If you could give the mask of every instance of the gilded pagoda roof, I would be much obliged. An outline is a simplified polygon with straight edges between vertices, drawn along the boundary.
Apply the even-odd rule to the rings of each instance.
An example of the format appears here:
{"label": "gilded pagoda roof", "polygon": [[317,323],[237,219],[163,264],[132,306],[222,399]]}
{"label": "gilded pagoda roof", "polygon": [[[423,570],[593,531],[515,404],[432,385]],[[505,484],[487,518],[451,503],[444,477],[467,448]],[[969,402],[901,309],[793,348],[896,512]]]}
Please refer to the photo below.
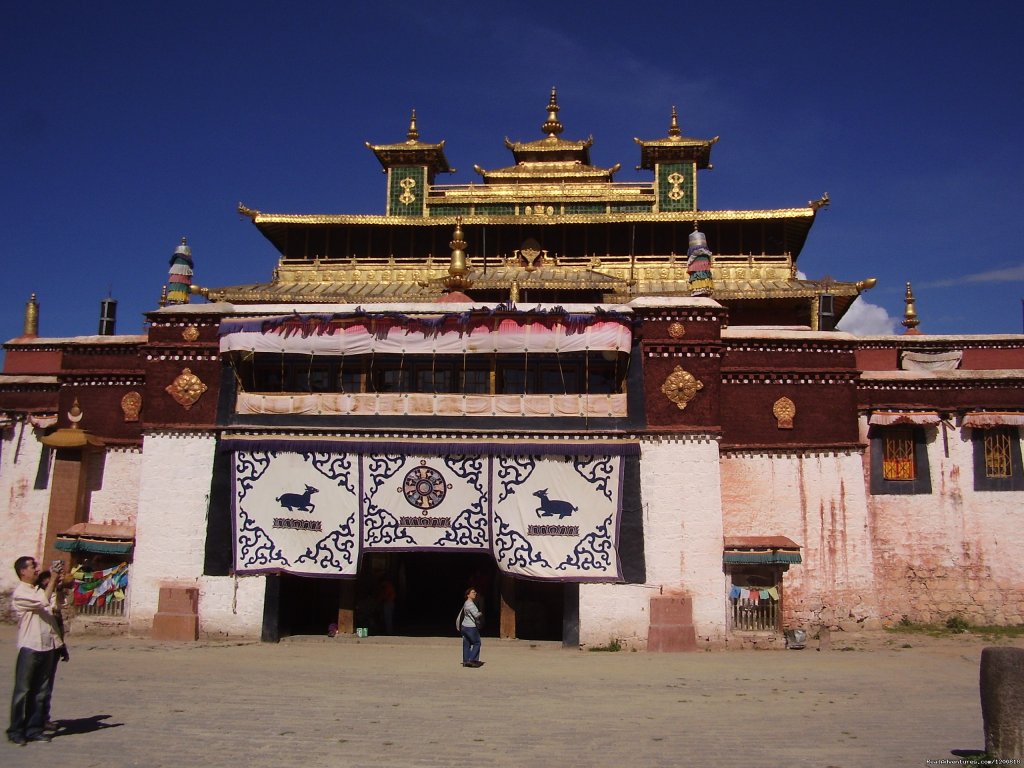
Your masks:
{"label": "gilded pagoda roof", "polygon": [[376,145],[365,141],[366,146],[372,150],[385,169],[398,165],[425,165],[434,173],[450,173],[455,171],[450,166],[444,154],[445,141],[434,144],[421,142],[416,124],[416,113],[413,109],[406,142]]}
{"label": "gilded pagoda roof", "polygon": [[486,183],[519,183],[560,181],[565,182],[611,182],[614,173],[621,169],[619,164],[607,169],[594,167],[578,160],[554,160],[556,161],[535,162],[523,161],[514,166],[493,170],[486,170],[474,165],[474,170],[483,177]]}
{"label": "gilded pagoda roof", "polygon": [[701,169],[710,168],[710,154],[712,145],[718,142],[720,137],[716,136],[710,139],[701,139],[682,136],[676,109],[673,105],[668,135],[664,138],[649,140],[633,139],[641,148],[641,162],[637,169],[653,169],[656,163],[688,160],[696,162]]}

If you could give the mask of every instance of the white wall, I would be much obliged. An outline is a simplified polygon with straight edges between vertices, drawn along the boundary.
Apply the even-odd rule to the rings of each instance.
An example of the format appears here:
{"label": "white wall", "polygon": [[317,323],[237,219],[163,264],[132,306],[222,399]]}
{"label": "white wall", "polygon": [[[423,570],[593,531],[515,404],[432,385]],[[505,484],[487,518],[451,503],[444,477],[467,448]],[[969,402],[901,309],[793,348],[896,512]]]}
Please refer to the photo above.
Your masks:
{"label": "white wall", "polygon": [[108,447],[105,452],[101,488],[92,491],[90,496],[89,521],[93,523],[109,523],[127,525],[134,525],[138,508],[140,475],[142,464],[142,449],[137,447],[128,448]]}
{"label": "white wall", "polygon": [[158,607],[159,588],[163,584],[200,587],[200,631],[205,635],[234,635],[258,637],[261,632],[264,578],[208,577],[203,574],[209,495],[216,444],[213,434],[157,433],[145,436],[136,531],[136,544],[130,600],[130,620],[133,631],[148,631]]}
{"label": "white wall", "polygon": [[724,638],[725,602],[724,577],[722,566],[722,523],[718,442],[706,436],[646,438],[641,445],[640,477],[644,516],[646,585],[580,585],[580,642],[585,645],[603,645],[613,638],[642,647],[646,646],[649,623],[649,600],[658,595],[686,596],[692,598],[694,620],[698,641],[715,642]]}
{"label": "white wall", "polygon": [[[30,424],[22,422],[0,429],[0,595],[0,611],[5,607],[11,591],[16,585],[17,578],[13,568],[14,560],[23,555],[41,557],[50,497],[49,480],[46,488],[39,490],[34,489],[43,448],[37,437],[37,433]],[[49,468],[52,472],[52,454],[48,454]]]}

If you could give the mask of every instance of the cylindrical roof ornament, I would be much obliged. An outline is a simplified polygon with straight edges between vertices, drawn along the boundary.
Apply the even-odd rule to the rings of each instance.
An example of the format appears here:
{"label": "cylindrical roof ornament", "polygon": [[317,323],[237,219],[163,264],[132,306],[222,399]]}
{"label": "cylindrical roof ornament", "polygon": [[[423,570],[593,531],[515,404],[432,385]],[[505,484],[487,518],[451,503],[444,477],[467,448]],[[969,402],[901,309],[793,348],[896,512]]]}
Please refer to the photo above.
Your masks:
{"label": "cylindrical roof ornament", "polygon": [[706,296],[710,297],[713,293],[713,284],[711,268],[711,252],[708,247],[705,235],[697,227],[697,222],[694,222],[694,231],[689,234],[688,249],[687,270],[691,296]]}
{"label": "cylindrical roof ornament", "polygon": [[170,260],[169,276],[167,286],[167,304],[185,304],[189,302],[190,290],[192,282],[193,268],[192,252],[187,243],[187,239],[183,237],[180,244],[175,250]]}
{"label": "cylindrical roof ornament", "polygon": [[36,294],[32,293],[27,303],[26,303],[22,336],[28,338],[37,338],[39,330],[39,305]]}

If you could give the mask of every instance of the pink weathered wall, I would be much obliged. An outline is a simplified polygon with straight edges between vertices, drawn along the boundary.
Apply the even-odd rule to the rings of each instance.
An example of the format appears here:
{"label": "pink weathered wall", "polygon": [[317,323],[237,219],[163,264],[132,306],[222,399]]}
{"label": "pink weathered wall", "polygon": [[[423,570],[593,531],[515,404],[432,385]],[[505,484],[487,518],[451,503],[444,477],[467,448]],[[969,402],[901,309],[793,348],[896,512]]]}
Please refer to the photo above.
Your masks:
{"label": "pink weathered wall", "polygon": [[948,458],[940,426],[926,429],[932,487],[931,495],[868,496],[868,511],[881,617],[886,624],[898,623],[903,617],[916,622],[945,622],[950,616],[959,616],[973,624],[1024,624],[1024,528],[1021,517],[1024,506],[1024,492],[974,491],[971,430],[948,429]]}
{"label": "pink weathered wall", "polygon": [[791,565],[783,580],[783,628],[800,627],[809,629],[821,625],[850,629],[878,627],[878,610],[875,598],[871,539],[869,535],[862,464],[859,450],[827,452],[778,452],[730,451],[722,456],[722,503],[724,536],[787,536],[801,546],[802,564]]}

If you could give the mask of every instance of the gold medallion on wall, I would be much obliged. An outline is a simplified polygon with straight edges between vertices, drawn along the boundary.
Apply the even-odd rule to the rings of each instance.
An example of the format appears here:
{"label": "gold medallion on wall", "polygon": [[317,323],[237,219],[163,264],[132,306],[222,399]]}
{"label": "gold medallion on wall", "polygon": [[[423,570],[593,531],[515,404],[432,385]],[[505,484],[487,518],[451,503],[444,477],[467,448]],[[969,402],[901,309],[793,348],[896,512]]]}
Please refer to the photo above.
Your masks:
{"label": "gold medallion on wall", "polygon": [[685,326],[677,321],[671,323],[668,327],[668,335],[675,340],[685,336]]}
{"label": "gold medallion on wall", "polygon": [[681,410],[685,409],[687,405],[694,397],[699,390],[703,389],[703,383],[691,374],[677,365],[661,386],[661,392]]}
{"label": "gold medallion on wall", "polygon": [[196,341],[199,337],[199,330],[197,326],[189,325],[182,332],[182,336],[185,341],[192,342]]}
{"label": "gold medallion on wall", "polygon": [[136,391],[130,391],[123,396],[120,402],[124,417],[124,422],[135,422],[139,421],[142,403],[142,397],[140,393]]}
{"label": "gold medallion on wall", "polygon": [[188,411],[209,388],[198,377],[191,372],[189,368],[185,368],[165,390],[169,393],[174,400]]}
{"label": "gold medallion on wall", "polygon": [[774,403],[772,411],[777,420],[777,425],[778,429],[793,429],[793,422],[796,411],[795,405],[792,400],[787,397],[781,397]]}

